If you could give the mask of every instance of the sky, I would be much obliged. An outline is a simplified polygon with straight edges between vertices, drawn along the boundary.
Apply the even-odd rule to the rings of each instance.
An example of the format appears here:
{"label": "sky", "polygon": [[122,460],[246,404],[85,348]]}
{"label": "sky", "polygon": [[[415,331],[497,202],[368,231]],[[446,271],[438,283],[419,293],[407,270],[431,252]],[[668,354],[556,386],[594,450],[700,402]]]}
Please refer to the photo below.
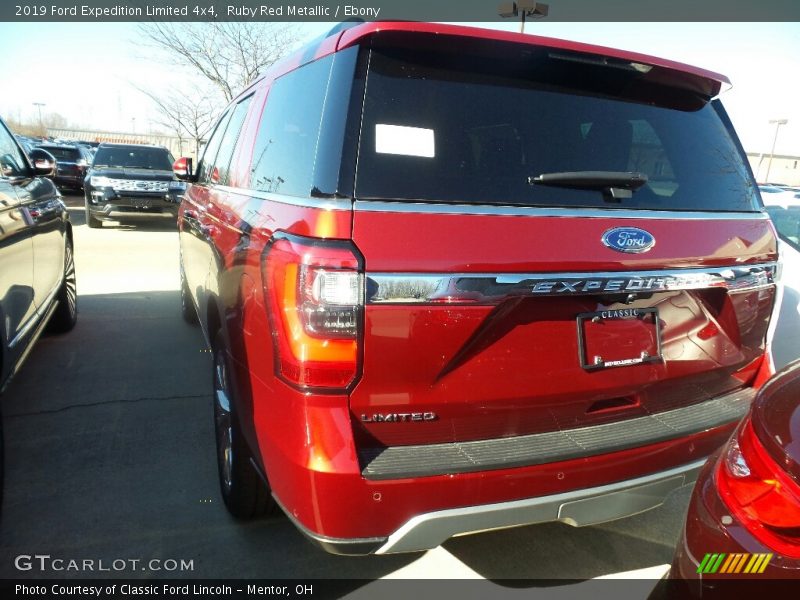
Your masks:
{"label": "sky", "polygon": [[[0,94],[0,116],[34,120],[36,113],[35,101],[45,103],[44,112],[58,112],[74,123],[95,129],[145,133],[164,129],[152,124],[158,114],[151,101],[136,88],[154,91],[186,86],[188,79],[166,56],[145,45],[135,23],[0,23],[0,54],[4,59],[3,85]],[[720,96],[747,151],[770,153],[776,128],[769,120],[788,119],[788,124],[780,127],[775,154],[800,155],[800,23],[570,23],[539,21],[526,24],[526,33],[549,36],[630,50],[691,64],[727,75],[733,86]],[[308,23],[297,26],[303,42],[313,38],[330,29],[332,23]],[[497,29],[518,30],[518,22],[476,24]]]}

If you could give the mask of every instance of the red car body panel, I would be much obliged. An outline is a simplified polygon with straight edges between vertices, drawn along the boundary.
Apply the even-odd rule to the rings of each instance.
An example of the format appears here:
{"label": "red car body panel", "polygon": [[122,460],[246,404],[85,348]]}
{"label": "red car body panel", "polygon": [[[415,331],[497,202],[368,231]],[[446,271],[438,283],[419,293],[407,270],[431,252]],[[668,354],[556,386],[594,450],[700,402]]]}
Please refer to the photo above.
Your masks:
{"label": "red car body panel", "polygon": [[[345,540],[386,538],[417,515],[454,508],[513,501],[621,482],[698,461],[713,452],[730,435],[735,423],[618,451],[533,466],[377,480],[365,477],[362,449],[500,439],[605,424],[694,405],[743,387],[758,385],[770,374],[764,343],[774,298],[771,289],[690,289],[645,295],[630,306],[657,310],[664,360],[622,369],[585,370],[578,361],[575,315],[621,307],[618,299],[589,294],[560,297],[526,297],[494,302],[372,304],[363,305],[357,376],[351,387],[323,392],[296,388],[276,376],[276,340],[281,328],[270,315],[264,265],[276,232],[317,240],[347,240],[363,261],[363,274],[497,274],[627,272],[725,268],[768,264],[778,260],[774,228],[755,212],[752,219],[720,214],[703,220],[644,211],[641,216],[538,216],[536,209],[509,208],[510,214],[466,214],[433,208],[415,213],[413,202],[398,210],[361,210],[330,195],[296,201],[275,195],[250,193],[252,162],[273,81],[301,66],[369,41],[374,34],[386,31],[480,38],[602,55],[651,65],[653,81],[712,97],[727,80],[723,76],[670,61],[571,42],[487,30],[418,23],[370,23],[347,29],[282,61],[236,100],[253,96],[237,142],[226,186],[192,184],[180,209],[182,262],[205,333],[209,338],[221,327],[234,369],[242,431],[280,506],[303,528],[315,536]],[[621,254],[598,243],[606,231],[628,225],[645,226],[659,242],[647,253]],[[365,414],[433,412],[436,418],[420,423],[369,422]],[[610,337],[620,340],[643,334],[640,326],[628,324]]]}
{"label": "red car body panel", "polygon": [[[737,516],[737,511],[724,500],[718,482],[718,473],[735,440],[731,440],[709,459],[698,479],[689,507],[686,523],[677,547],[670,575],[671,579],[691,580],[690,590],[697,595],[728,591],[723,586],[733,578],[756,581],[767,579],[800,579],[800,541],[796,529],[784,537],[794,549],[794,556],[789,556],[776,549],[752,528],[764,528],[763,523],[746,523]],[[795,362],[778,373],[759,393],[745,422],[751,424],[753,433],[775,462],[771,479],[779,480],[787,476],[791,479],[778,487],[795,499],[795,512],[800,511],[800,480],[798,476],[798,437],[800,433],[800,362]],[[746,554],[771,554],[769,562],[763,573],[698,573],[698,567],[707,553]]]}

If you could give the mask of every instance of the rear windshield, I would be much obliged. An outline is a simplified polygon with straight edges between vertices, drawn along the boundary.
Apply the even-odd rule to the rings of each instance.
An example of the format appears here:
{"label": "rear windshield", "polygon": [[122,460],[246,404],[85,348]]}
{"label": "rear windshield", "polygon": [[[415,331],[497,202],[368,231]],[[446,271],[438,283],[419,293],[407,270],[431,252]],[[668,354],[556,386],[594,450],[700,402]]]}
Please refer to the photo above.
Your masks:
{"label": "rear windshield", "polygon": [[54,156],[59,161],[75,162],[81,158],[79,150],[76,148],[44,146],[40,146],[45,150]]}
{"label": "rear windshield", "polygon": [[100,147],[96,152],[93,163],[94,168],[102,167],[119,168],[136,168],[158,170],[171,170],[174,160],[169,152],[165,149],[131,146],[133,147]]}
{"label": "rear windshield", "polygon": [[[545,50],[515,50],[490,58],[462,53],[389,47],[372,50],[367,76],[355,192],[358,199],[417,200],[440,202],[569,207],[637,208],[659,210],[758,211],[755,185],[739,151],[714,107],[698,96],[642,81],[645,64],[587,65],[571,56],[559,56]],[[587,171],[644,173],[648,181],[627,199],[612,201],[602,187],[581,190],[563,184],[553,187],[529,183],[529,178],[550,173]]]}

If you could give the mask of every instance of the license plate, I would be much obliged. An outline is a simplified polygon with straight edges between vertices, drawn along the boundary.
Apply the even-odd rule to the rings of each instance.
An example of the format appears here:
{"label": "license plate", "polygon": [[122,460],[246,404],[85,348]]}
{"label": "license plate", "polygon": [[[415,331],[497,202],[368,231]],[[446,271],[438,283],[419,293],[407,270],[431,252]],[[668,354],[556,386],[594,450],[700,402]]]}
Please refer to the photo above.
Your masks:
{"label": "license plate", "polygon": [[629,366],[661,361],[661,338],[657,308],[628,308],[582,313],[577,316],[577,327],[579,358],[581,367],[587,370]]}

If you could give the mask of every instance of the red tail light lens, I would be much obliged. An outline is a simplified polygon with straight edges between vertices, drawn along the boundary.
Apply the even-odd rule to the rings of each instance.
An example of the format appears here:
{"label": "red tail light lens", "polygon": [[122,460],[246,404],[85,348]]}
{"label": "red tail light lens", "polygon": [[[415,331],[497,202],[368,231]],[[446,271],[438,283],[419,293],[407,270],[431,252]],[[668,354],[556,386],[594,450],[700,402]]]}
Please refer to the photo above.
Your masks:
{"label": "red tail light lens", "polygon": [[276,374],[288,383],[303,390],[338,391],[345,390],[355,383],[359,370],[359,342],[361,335],[364,295],[364,279],[361,259],[350,242],[317,240],[284,234],[277,234],[265,252],[262,267],[265,295],[272,325],[276,360]]}
{"label": "red tail light lens", "polygon": [[721,497],[732,513],[753,535],[766,546],[785,556],[800,559],[800,487],[769,454],[758,439],[748,419],[729,443],[718,464],[716,472],[716,481]]}

